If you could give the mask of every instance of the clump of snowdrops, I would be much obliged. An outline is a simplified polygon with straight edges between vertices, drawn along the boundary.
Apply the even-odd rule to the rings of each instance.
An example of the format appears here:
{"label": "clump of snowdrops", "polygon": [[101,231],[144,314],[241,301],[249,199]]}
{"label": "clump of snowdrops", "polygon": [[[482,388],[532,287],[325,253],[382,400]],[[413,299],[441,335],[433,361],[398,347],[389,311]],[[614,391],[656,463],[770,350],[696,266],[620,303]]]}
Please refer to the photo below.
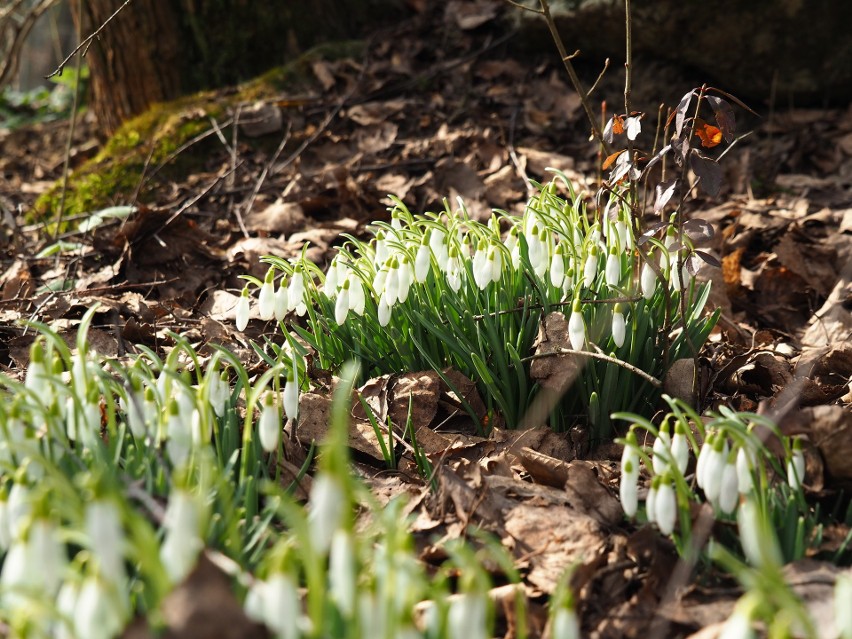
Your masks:
{"label": "clump of snowdrops", "polygon": [[[629,367],[661,379],[671,361],[695,356],[719,315],[702,315],[710,285],[695,283],[693,251],[684,235],[679,241],[673,225],[643,239],[644,251],[636,251],[635,224],[622,195],[613,194],[593,220],[565,177],[561,175],[530,200],[522,218],[496,211],[486,225],[471,219],[461,199],[454,211],[447,202],[443,212],[414,215],[397,199],[388,222],[374,222],[365,241],[344,235],[345,240],[325,272],[305,257],[290,261],[274,257],[264,258],[271,266],[263,282],[247,277],[256,286],[260,318],[284,320],[292,312],[305,318],[288,324],[316,351],[320,366],[333,370],[355,356],[369,375],[432,369],[441,374],[453,367],[477,382],[485,402],[511,429],[523,425],[524,416],[540,389],[530,374],[530,360],[542,318],[557,310],[568,316],[567,351],[582,359],[582,372],[551,413],[550,425],[559,431],[575,423],[578,416],[586,416],[600,438],[610,435],[609,415],[616,410],[652,411],[660,391]],[[237,327],[245,327],[250,305],[248,284],[242,295]],[[584,356],[583,352],[609,356],[611,361]]]}
{"label": "clump of snowdrops", "polygon": [[[105,639],[117,637],[134,617],[145,617],[154,628],[163,621],[158,610],[165,597],[189,575],[203,555],[228,572],[248,617],[264,624],[278,637],[490,637],[494,614],[483,564],[499,562],[512,582],[520,579],[496,547],[451,546],[449,562],[432,576],[418,563],[400,501],[380,509],[349,470],[346,423],[355,376],[354,368],[343,368],[333,407],[331,439],[322,447],[308,505],[298,504],[290,492],[296,478],[281,473],[282,436],[287,419],[297,419],[299,393],[307,386],[302,353],[295,343],[279,349],[280,359],[255,380],[225,349],[203,357],[185,339],[173,334],[173,347],[164,360],[149,351],[121,362],[93,355],[85,337],[93,312],[82,318],[75,350],[47,326],[39,325],[24,382],[0,376],[0,619],[12,636]],[[354,512],[365,505],[375,510],[371,524],[354,532]],[[552,611],[573,610],[568,597]]]}

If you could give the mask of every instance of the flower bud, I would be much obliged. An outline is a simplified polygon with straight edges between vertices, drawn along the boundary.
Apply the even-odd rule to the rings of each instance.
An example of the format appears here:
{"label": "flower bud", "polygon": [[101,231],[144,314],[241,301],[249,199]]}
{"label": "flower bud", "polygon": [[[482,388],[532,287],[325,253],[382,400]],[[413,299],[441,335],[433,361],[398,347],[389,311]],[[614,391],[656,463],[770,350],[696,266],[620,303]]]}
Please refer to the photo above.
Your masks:
{"label": "flower bud", "polygon": [[258,432],[262,448],[267,452],[274,452],[278,447],[281,431],[281,425],[278,409],[273,400],[274,394],[268,391],[264,397],[263,403],[258,422]]}
{"label": "flower bud", "polygon": [[248,324],[250,312],[250,303],[248,286],[243,288],[237,304],[235,313],[236,325],[237,330],[244,331]]}

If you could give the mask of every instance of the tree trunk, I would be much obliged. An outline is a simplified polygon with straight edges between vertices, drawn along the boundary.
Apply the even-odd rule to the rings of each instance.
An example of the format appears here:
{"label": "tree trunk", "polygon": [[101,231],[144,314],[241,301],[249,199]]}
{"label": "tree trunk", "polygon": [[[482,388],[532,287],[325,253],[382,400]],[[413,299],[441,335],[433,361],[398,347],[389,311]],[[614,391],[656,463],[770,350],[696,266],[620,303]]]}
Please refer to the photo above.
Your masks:
{"label": "tree trunk", "polygon": [[[126,119],[145,110],[153,103],[172,99],[181,93],[179,32],[172,3],[164,0],[135,0],[111,20],[92,43],[85,58],[90,70],[91,86],[90,104],[104,133],[111,134]],[[121,4],[113,0],[78,0],[72,10],[81,37],[85,38],[105,23]]]}
{"label": "tree trunk", "polygon": [[[126,119],[147,109],[152,103],[171,99],[188,92],[239,83],[281,64],[321,41],[336,38],[356,38],[368,25],[372,27],[400,16],[404,9],[403,0],[294,0],[259,2],[240,0],[134,0],[106,25],[92,44],[87,56],[92,82],[91,105],[105,133],[112,133]],[[83,39],[94,32],[122,5],[123,0],[74,0],[82,5],[82,15],[73,9]]]}

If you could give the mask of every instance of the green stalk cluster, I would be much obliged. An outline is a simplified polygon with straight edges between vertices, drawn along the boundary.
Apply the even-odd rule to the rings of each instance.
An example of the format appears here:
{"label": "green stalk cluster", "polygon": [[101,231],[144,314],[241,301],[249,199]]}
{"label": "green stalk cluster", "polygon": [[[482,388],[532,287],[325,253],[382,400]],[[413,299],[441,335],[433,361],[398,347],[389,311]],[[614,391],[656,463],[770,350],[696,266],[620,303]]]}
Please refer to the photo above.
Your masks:
{"label": "green stalk cluster", "polygon": [[[397,199],[389,223],[374,222],[367,241],[348,236],[325,272],[304,257],[291,261],[267,256],[271,268],[260,288],[260,317],[283,319],[288,309],[305,316],[304,325],[291,321],[291,328],[316,350],[321,367],[335,370],[350,358],[357,358],[368,375],[431,369],[440,373],[451,366],[474,380],[490,410],[497,412],[511,429],[523,425],[525,414],[541,389],[530,375],[530,358],[543,317],[566,308],[571,317],[564,344],[577,353],[592,352],[610,356],[661,379],[670,361],[694,357],[719,315],[701,316],[710,286],[697,284],[685,267],[691,252],[670,233],[662,240],[653,238],[637,251],[630,209],[614,194],[600,220],[590,220],[579,197],[560,197],[555,180],[530,201],[522,218],[496,212],[486,225],[471,219],[460,200],[458,209],[415,216]],[[551,412],[550,423],[557,430],[567,429],[584,415],[598,437],[609,436],[609,415],[616,410],[652,411],[659,396],[657,389],[623,365],[571,354],[581,359],[582,371]],[[285,273],[275,292],[274,269]],[[653,264],[644,263],[641,254],[648,255]]]}

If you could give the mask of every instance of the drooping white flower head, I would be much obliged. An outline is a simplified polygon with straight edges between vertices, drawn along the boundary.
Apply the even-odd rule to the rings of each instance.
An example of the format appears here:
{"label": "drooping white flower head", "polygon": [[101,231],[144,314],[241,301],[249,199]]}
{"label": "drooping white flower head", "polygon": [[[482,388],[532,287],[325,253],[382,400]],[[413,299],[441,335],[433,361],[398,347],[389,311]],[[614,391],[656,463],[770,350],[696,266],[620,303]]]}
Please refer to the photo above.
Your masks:
{"label": "drooping white flower head", "polygon": [[650,300],[653,296],[656,290],[657,276],[652,266],[646,262],[642,267],[640,277],[640,286],[643,296],[646,300]]}
{"label": "drooping white flower head", "polygon": [[568,326],[569,340],[573,350],[579,351],[583,349],[586,339],[586,329],[580,301],[578,298],[574,300]]}
{"label": "drooping white flower head", "polygon": [[801,437],[793,439],[793,447],[791,456],[786,465],[788,485],[794,490],[799,490],[804,482],[806,467]]}
{"label": "drooping white flower head", "polygon": [[267,272],[259,293],[258,300],[258,310],[261,320],[266,321],[270,320],[274,317],[275,306],[274,269],[270,268]]}
{"label": "drooping white flower head", "polygon": [[242,331],[246,328],[249,320],[250,310],[250,300],[248,287],[247,286],[242,289],[241,295],[238,300],[235,313],[236,325],[237,330]]}
{"label": "drooping white flower head", "polygon": [[281,434],[281,422],[278,408],[275,403],[274,398],[274,393],[268,391],[263,398],[262,405],[258,422],[258,434],[263,450],[270,453],[277,450]]}
{"label": "drooping white flower head", "polygon": [[675,490],[671,481],[668,477],[664,477],[659,486],[657,492],[656,501],[654,507],[655,520],[662,534],[669,535],[673,532],[677,519],[677,503]]}
{"label": "drooping white flower head", "polygon": [[173,489],[170,496],[163,523],[165,534],[160,551],[160,559],[170,579],[175,583],[182,581],[193,568],[204,545],[201,536],[201,508],[196,497],[184,489]]}
{"label": "drooping white flower head", "polygon": [[626,323],[621,303],[617,303],[614,308],[613,313],[611,330],[614,343],[619,349],[623,346],[626,336]]}

